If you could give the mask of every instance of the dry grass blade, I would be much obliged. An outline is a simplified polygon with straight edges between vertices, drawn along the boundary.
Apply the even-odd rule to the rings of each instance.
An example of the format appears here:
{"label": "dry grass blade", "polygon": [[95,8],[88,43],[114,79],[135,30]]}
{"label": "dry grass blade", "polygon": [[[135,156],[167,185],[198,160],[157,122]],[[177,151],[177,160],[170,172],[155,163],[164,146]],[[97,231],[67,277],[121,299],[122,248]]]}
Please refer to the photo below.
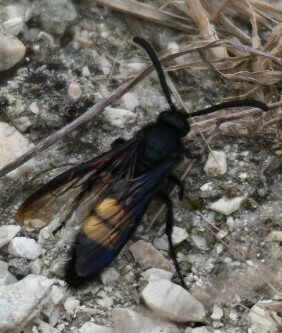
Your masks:
{"label": "dry grass blade", "polygon": [[[187,0],[187,4],[190,10],[190,15],[197,25],[200,31],[202,37],[207,38],[211,41],[214,41],[219,39],[215,30],[211,24],[209,20],[208,16],[200,1],[201,0]],[[224,46],[218,48],[210,50],[212,54],[215,59],[227,58],[228,56],[227,52]]]}
{"label": "dry grass blade", "polygon": [[270,71],[264,70],[266,71],[254,72],[243,71],[232,74],[222,74],[225,79],[237,81],[247,81],[256,83],[264,85],[272,85],[277,83],[282,80],[282,71]]}
{"label": "dry grass blade", "polygon": [[167,12],[162,11],[152,6],[132,0],[96,0],[97,3],[107,6],[113,9],[124,13],[130,15],[136,16],[140,18],[167,26],[187,32],[191,32],[195,29],[187,24],[187,19]]}

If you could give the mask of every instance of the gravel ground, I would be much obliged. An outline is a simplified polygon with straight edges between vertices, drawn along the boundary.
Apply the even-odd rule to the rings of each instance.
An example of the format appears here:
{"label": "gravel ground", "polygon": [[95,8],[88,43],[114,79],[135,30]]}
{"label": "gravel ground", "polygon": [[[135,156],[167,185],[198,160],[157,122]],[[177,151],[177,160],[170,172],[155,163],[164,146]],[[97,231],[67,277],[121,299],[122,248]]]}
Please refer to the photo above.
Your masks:
{"label": "gravel ground", "polygon": [[[14,173],[1,179],[0,214],[0,305],[0,332],[96,332],[100,333],[135,332],[191,332],[195,333],[216,332],[280,332],[282,326],[281,259],[282,184],[281,179],[281,121],[267,126],[262,125],[273,118],[272,113],[235,123],[221,124],[210,144],[211,150],[221,152],[222,160],[217,166],[207,167],[208,151],[198,155],[185,181],[185,193],[182,202],[173,194],[175,223],[174,236],[177,253],[189,292],[178,287],[179,283],[170,260],[167,241],[163,234],[165,215],[161,214],[151,229],[149,225],[160,204],[157,200],[151,204],[136,232],[117,258],[97,279],[84,289],[73,290],[66,287],[62,278],[62,269],[67,258],[68,246],[62,244],[65,230],[53,236],[51,229],[45,228],[41,231],[17,225],[13,217],[20,204],[37,188],[65,170],[109,149],[113,141],[120,137],[128,139],[145,124],[154,120],[167,106],[156,75],[152,74],[123,97],[82,127],[72,132]],[[87,2],[44,1],[40,3],[23,0],[6,9],[10,2],[1,1],[0,16],[3,57],[0,67],[0,143],[1,167],[38,142],[82,114],[100,99],[108,96],[126,78],[136,75],[144,63],[144,52],[134,46],[123,16]],[[230,94],[229,87],[210,71],[190,70],[170,74],[186,106],[195,110],[214,104]],[[151,24],[147,28],[164,49],[172,45],[172,41],[180,40],[177,31]],[[198,154],[205,142],[194,130],[184,142],[193,154]],[[189,162],[186,158],[176,171],[180,176]],[[112,74],[115,79],[108,79],[115,56],[116,60]],[[217,208],[209,207],[224,197]]]}

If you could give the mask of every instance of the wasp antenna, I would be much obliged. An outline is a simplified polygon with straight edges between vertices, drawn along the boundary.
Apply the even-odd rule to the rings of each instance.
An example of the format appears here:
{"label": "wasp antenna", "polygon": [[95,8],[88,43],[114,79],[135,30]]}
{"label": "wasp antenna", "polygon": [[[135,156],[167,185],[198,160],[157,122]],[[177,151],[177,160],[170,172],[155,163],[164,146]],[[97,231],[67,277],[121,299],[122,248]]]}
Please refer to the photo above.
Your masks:
{"label": "wasp antenna", "polygon": [[146,51],[150,58],[158,74],[158,75],[162,89],[169,105],[172,111],[176,111],[176,108],[171,99],[171,97],[167,83],[165,77],[163,69],[159,60],[154,50],[147,40],[141,37],[134,37],[133,40],[135,43],[139,45]]}
{"label": "wasp antenna", "polygon": [[192,118],[190,117],[205,115],[222,109],[246,106],[250,106],[258,108],[264,111],[269,111],[268,107],[265,103],[255,100],[249,99],[245,99],[247,100],[242,100],[232,101],[226,102],[219,104],[191,113],[187,115],[187,118]]}

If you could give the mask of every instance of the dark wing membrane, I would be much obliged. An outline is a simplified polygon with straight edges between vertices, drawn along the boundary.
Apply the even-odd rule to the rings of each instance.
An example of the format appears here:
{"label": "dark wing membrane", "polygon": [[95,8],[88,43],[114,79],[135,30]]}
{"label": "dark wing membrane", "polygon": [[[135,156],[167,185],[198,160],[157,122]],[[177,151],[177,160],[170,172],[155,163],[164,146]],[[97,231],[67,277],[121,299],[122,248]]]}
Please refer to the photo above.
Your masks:
{"label": "dark wing membrane", "polygon": [[33,193],[21,206],[17,212],[15,217],[18,222],[27,226],[36,228],[40,228],[48,224],[58,215],[61,222],[65,222],[77,208],[79,206],[83,207],[82,212],[78,219],[77,224],[84,218],[95,205],[97,200],[101,197],[112,183],[126,172],[134,159],[137,145],[133,139],[117,146],[111,150],[96,157],[59,175]]}
{"label": "dark wing membrane", "polygon": [[109,264],[116,257],[138,225],[147,207],[155,193],[157,188],[162,181],[168,174],[172,166],[170,162],[165,162],[152,171],[138,178],[131,180],[123,179],[116,183],[112,190],[95,208],[91,216],[88,216],[83,227],[77,236],[72,252],[72,257],[67,266],[65,278],[69,285],[76,287],[84,284],[87,280]]}

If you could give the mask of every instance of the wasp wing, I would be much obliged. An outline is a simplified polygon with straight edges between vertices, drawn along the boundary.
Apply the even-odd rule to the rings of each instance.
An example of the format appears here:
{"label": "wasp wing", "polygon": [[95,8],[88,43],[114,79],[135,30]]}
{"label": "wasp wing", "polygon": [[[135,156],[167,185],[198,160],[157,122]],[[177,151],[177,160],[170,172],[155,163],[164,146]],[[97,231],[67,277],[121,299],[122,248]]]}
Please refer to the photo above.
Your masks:
{"label": "wasp wing", "polygon": [[109,264],[116,257],[128,240],[136,228],[155,193],[160,184],[170,171],[172,166],[171,162],[165,162],[150,172],[140,177],[130,180],[123,179],[116,183],[115,185],[107,195],[94,209],[91,215],[87,218],[83,227],[77,236],[72,251],[72,257],[67,265],[65,278],[68,284],[74,287],[78,287],[84,284],[87,280]]}
{"label": "wasp wing", "polygon": [[18,210],[15,217],[18,222],[27,226],[38,228],[44,227],[58,216],[61,222],[67,221],[70,216],[80,207],[80,213],[77,219],[76,223],[80,223],[94,206],[96,202],[106,191],[109,186],[118,179],[123,177],[132,163],[136,150],[137,145],[135,140],[129,140],[106,152],[59,175],[33,193],[21,206]]}

